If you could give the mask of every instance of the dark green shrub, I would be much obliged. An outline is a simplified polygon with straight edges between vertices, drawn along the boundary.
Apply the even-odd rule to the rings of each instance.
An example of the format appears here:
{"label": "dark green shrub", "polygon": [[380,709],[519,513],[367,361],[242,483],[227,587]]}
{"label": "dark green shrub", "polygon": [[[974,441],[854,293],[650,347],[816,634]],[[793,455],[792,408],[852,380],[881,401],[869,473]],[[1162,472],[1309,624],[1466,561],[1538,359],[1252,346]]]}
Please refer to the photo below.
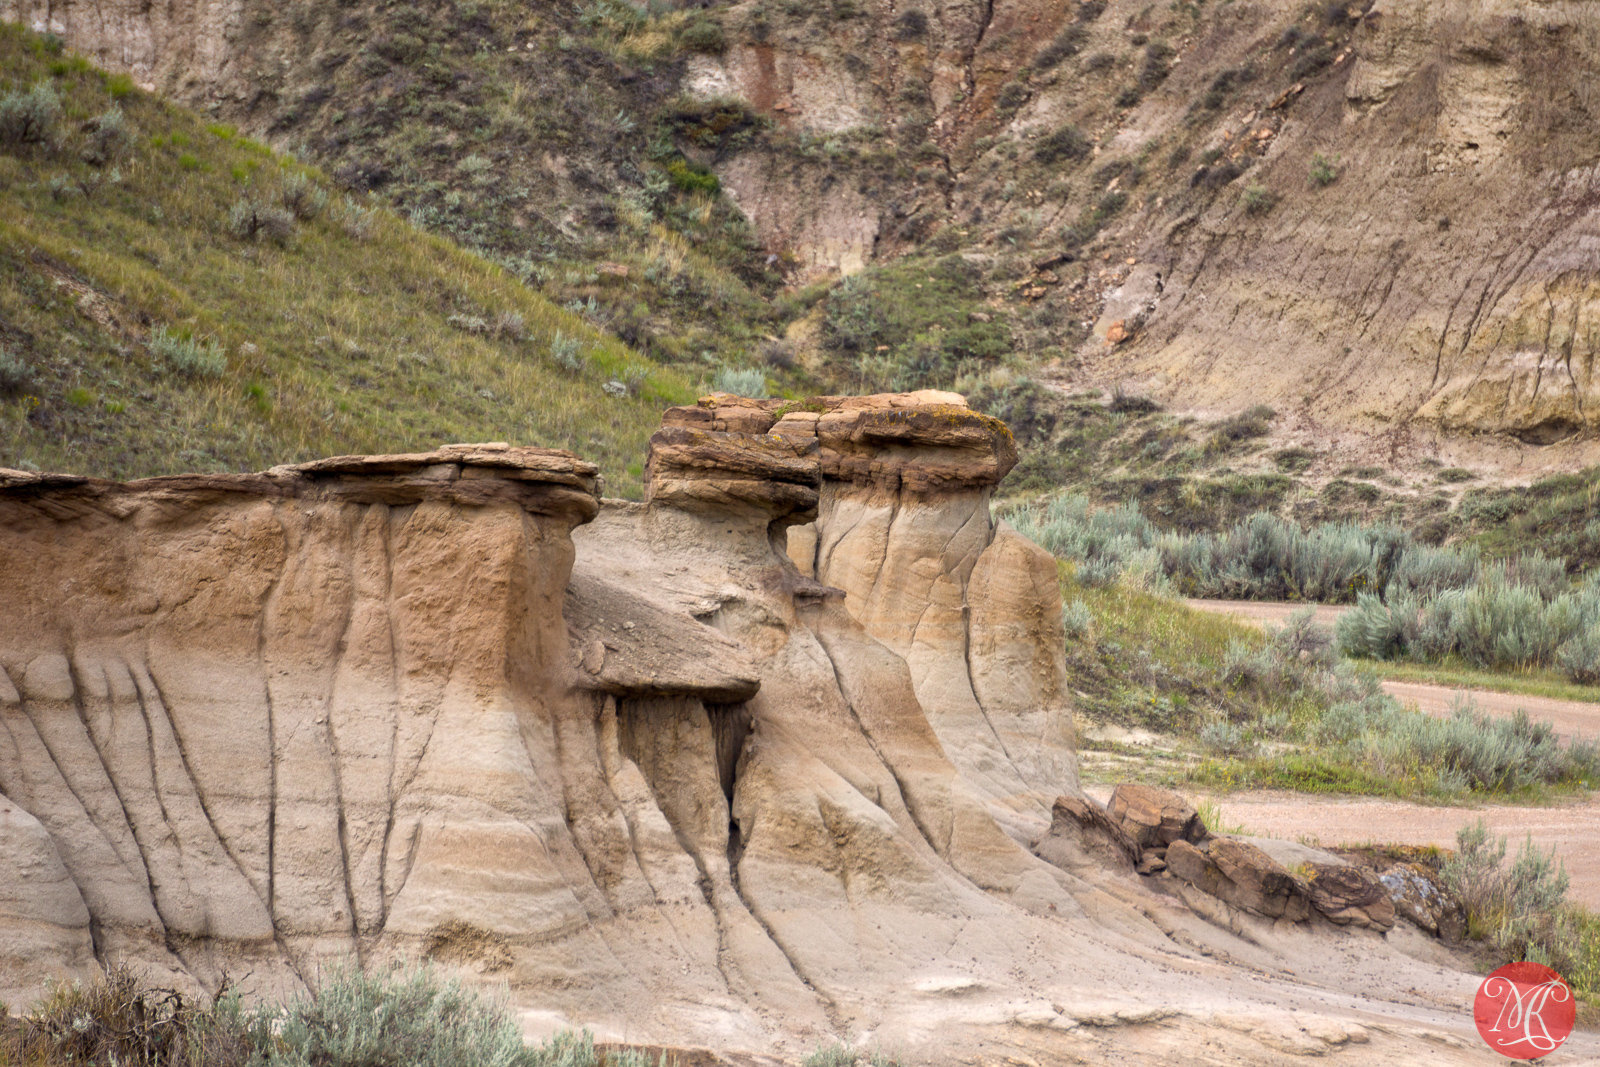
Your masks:
{"label": "dark green shrub", "polygon": [[1079,53],[1089,37],[1089,29],[1083,22],[1079,21],[1068,25],[1048,44],[1037,53],[1031,65],[1034,69],[1041,72],[1054,68],[1064,60]]}
{"label": "dark green shrub", "polygon": [[726,50],[727,44],[726,36],[721,23],[706,15],[701,15],[689,20],[681,30],[679,38],[683,46],[690,51],[699,53],[720,55]]}
{"label": "dark green shrub", "polygon": [[893,21],[890,35],[896,40],[907,41],[926,37],[929,27],[927,16],[920,10],[914,8],[905,11]]}
{"label": "dark green shrub", "polygon": [[995,115],[1003,120],[1010,119],[1027,102],[1031,95],[1026,85],[1019,81],[1010,81],[1003,86],[996,98],[994,107]]}
{"label": "dark green shrub", "polygon": [[1335,57],[1334,50],[1325,44],[1315,47],[1310,47],[1297,58],[1290,68],[1289,75],[1291,79],[1299,81],[1329,66]]}
{"label": "dark green shrub", "polygon": [[1313,463],[1317,454],[1308,448],[1294,447],[1274,453],[1272,457],[1276,466],[1281,470],[1291,473],[1302,473]]}
{"label": "dark green shrub", "polygon": [[1095,209],[1095,215],[1098,222],[1108,219],[1119,213],[1127,205],[1128,197],[1126,193],[1119,191],[1112,191],[1103,195],[1098,202]]}
{"label": "dark green shrub", "polygon": [[1080,160],[1087,157],[1093,148],[1088,138],[1075,126],[1068,125],[1061,127],[1040,139],[1034,146],[1034,157],[1037,162],[1048,165],[1067,160]]}
{"label": "dark green shrub", "polygon": [[1265,187],[1260,185],[1252,185],[1247,188],[1241,196],[1240,202],[1247,214],[1254,216],[1262,215],[1271,211],[1277,201],[1277,196]]}
{"label": "dark green shrub", "polygon": [[1351,6],[1343,0],[1328,0],[1324,10],[1324,21],[1327,26],[1337,28],[1352,25],[1359,17],[1359,12],[1352,14]]}
{"label": "dark green shrub", "polygon": [[1115,103],[1118,107],[1127,108],[1136,106],[1142,98],[1142,92],[1138,85],[1130,85],[1122,90],[1116,98]]}
{"label": "dark green shrub", "polygon": [[1058,413],[1049,390],[1026,376],[1012,376],[1002,369],[972,385],[963,385],[962,389],[973,409],[1000,419],[1006,423],[1020,443],[1029,444],[1048,440],[1055,430],[1058,420]]}
{"label": "dark green shrub", "polygon": [[1156,40],[1149,43],[1145,51],[1145,59],[1139,75],[1139,87],[1144,93],[1157,87],[1166,79],[1170,72],[1170,61],[1175,55],[1175,50],[1165,41]]}
{"label": "dark green shrub", "polygon": [[671,183],[679,189],[688,192],[703,192],[715,195],[720,191],[720,182],[716,175],[705,165],[680,158],[669,161],[666,165],[666,170]]}
{"label": "dark green shrub", "polygon": [[427,43],[418,35],[402,31],[378,37],[369,46],[374,53],[391,62],[401,65],[410,65],[422,59],[427,50]]}
{"label": "dark green shrub", "polygon": [[1337,159],[1330,160],[1320,153],[1314,153],[1308,176],[1310,183],[1319,187],[1325,187],[1337,180],[1339,175]]}
{"label": "dark green shrub", "polygon": [[1113,396],[1108,409],[1114,413],[1131,414],[1145,414],[1160,411],[1160,405],[1149,397],[1125,392],[1122,386],[1119,384],[1113,387]]}

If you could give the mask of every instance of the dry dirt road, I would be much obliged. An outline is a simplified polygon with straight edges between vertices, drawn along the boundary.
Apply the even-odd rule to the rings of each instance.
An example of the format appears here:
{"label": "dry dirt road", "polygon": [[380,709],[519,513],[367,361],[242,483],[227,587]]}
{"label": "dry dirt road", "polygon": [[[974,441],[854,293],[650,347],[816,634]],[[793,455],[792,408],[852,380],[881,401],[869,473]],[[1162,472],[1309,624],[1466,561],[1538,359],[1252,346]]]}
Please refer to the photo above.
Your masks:
{"label": "dry dirt road", "polygon": [[[1600,797],[1541,808],[1517,806],[1439,807],[1368,798],[1318,798],[1280,791],[1258,791],[1207,797],[1217,803],[1226,823],[1242,825],[1248,833],[1292,839],[1314,839],[1324,846],[1355,845],[1376,842],[1454,847],[1456,830],[1482,816],[1493,832],[1509,837],[1511,855],[1528,835],[1543,849],[1555,848],[1571,877],[1570,897],[1595,909],[1600,907]],[[1495,715],[1509,715],[1521,707],[1536,719],[1549,719],[1563,735],[1600,736],[1600,705],[1579,702],[1387,680],[1383,688],[1402,702],[1415,702],[1424,712],[1446,714],[1457,696],[1468,692],[1481,708]],[[1259,624],[1280,623],[1305,605],[1265,602],[1190,600],[1191,607],[1232,615]],[[1317,621],[1331,627],[1346,608],[1339,605],[1316,605]]]}
{"label": "dry dirt road", "polygon": [[[1384,681],[1383,689],[1404,703],[1416,703],[1423,711],[1437,715],[1447,714],[1457,697],[1470,696],[1483,710],[1495,715],[1510,716],[1518,709],[1524,709],[1534,720],[1549,720],[1563,736],[1600,737],[1600,704],[1478,690],[1467,690],[1410,682]],[[1191,599],[1189,605],[1200,610],[1226,614],[1262,625],[1281,622],[1306,605],[1275,602],[1212,600]],[[1319,623],[1331,627],[1348,607],[1341,605],[1315,605],[1316,618]]]}

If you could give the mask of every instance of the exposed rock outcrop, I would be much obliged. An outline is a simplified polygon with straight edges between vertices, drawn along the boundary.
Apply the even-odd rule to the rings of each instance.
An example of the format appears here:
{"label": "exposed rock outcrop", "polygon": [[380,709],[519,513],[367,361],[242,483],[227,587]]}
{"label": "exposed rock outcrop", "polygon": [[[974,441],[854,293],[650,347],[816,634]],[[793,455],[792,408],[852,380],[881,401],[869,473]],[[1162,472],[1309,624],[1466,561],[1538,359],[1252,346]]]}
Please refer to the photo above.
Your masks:
{"label": "exposed rock outcrop", "polygon": [[[652,446],[648,502],[597,501],[591,466],[563,452],[479,445],[408,456],[342,458],[250,475],[171,478],[126,484],[12,472],[0,476],[0,842],[21,861],[0,875],[0,941],[10,997],[99,958],[126,957],[167,982],[215,989],[225,968],[258,994],[284,993],[350,953],[368,964],[411,953],[507,984],[531,1031],[582,1024],[618,1038],[798,1053],[837,1037],[895,1048],[917,1063],[971,1059],[998,1043],[1034,1060],[1169,1060],[1200,1037],[1228,1042],[1238,1062],[1274,1062],[1271,1044],[1218,1021],[1217,1011],[1317,1012],[1320,1050],[1380,1023],[1372,1062],[1421,1049],[1422,1032],[1460,1029],[1457,1016],[1392,998],[1417,988],[1452,1006],[1474,979],[1416,965],[1370,932],[1337,932],[1348,952],[1313,952],[1212,926],[1128,872],[1132,843],[1078,791],[1054,561],[989,516],[987,493],[1015,457],[1006,429],[947,395],[820,399],[810,412],[717,396],[670,414]],[[1231,876],[1265,915],[1306,895]],[[1238,874],[1232,842],[1208,841],[1200,867]],[[1069,821],[1106,845],[1051,854]],[[1360,1006],[1327,994],[1381,972]]]}
{"label": "exposed rock outcrop", "polygon": [[1113,791],[1108,806],[1110,817],[1143,848],[1165,848],[1180,840],[1194,845],[1202,842],[1211,836],[1194,807],[1181,796],[1173,791],[1134,784],[1121,784]]}

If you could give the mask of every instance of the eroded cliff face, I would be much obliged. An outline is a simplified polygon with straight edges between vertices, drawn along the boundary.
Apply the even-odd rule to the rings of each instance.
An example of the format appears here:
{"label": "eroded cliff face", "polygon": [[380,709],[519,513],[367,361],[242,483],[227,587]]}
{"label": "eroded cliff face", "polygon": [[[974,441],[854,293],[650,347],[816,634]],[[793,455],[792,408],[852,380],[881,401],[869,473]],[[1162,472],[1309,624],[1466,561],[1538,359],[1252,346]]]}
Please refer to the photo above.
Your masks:
{"label": "eroded cliff face", "polygon": [[[560,715],[567,634],[559,616],[572,556],[569,528],[595,514],[594,467],[567,454],[500,446],[457,447],[417,456],[337,459],[255,475],[174,477],[127,485],[8,471],[0,482],[0,596],[9,607],[0,626],[0,786],[8,811],[8,844],[40,854],[11,895],[47,908],[28,930],[0,940],[8,1001],[58,968],[126,955],[168,978],[214,987],[226,968],[258,993],[286,993],[326,960],[365,955],[382,938],[416,941],[440,925],[440,906],[470,884],[480,918],[540,914],[540,929],[582,928],[586,917],[569,893],[539,876],[538,826],[563,817],[552,791],[551,725]],[[582,867],[570,849],[552,861]]]}
{"label": "eroded cliff face", "polygon": [[500,445],[454,446],[418,456],[348,457],[250,475],[167,478],[123,485],[62,476],[0,472],[0,848],[0,995],[15,1004],[103,959],[127,958],[162,982],[215,990],[225,970],[255,995],[284,995],[351,955],[367,967],[414,954],[507,987],[531,1034],[580,1024],[617,1039],[802,1053],[834,1037],[895,1050],[912,1062],[953,1062],[1001,1050],[1039,1060],[1182,1062],[1201,1046],[1240,1063],[1273,1063],[1284,1048],[1385,1063],[1457,1041],[1474,976],[1443,968],[1421,937],[1275,921],[1207,897],[1197,906],[1130,872],[1127,858],[1059,813],[1091,810],[1077,786],[1054,560],[988,515],[987,494],[1016,458],[1008,431],[949,393],[822,399],[809,410],[719,395],[668,412],[651,445],[648,503],[596,500],[593,467],[565,453]]}
{"label": "eroded cliff face", "polygon": [[[746,0],[714,9],[728,42],[721,54],[680,57],[663,69],[687,96],[709,102],[731,98],[771,124],[771,133],[711,148],[680,137],[683,151],[706,158],[794,283],[848,272],[912,251],[960,252],[982,265],[1028,335],[1027,351],[1077,350],[1057,375],[1066,389],[1127,383],[1177,407],[1220,413],[1263,401],[1341,426],[1413,425],[1443,433],[1492,432],[1537,445],[1580,438],[1595,426],[1596,185],[1600,154],[1589,135],[1600,66],[1600,19],[1590,5],[1524,0],[1388,0],[1315,10],[1286,1],[1152,8],[1141,0],[953,2],[911,6],[880,0],[777,6]],[[287,19],[255,0],[219,5],[10,1],[0,15],[56,31],[97,59],[277,140],[293,139],[308,115],[334,109],[352,57],[381,53],[393,31],[380,10],[361,7],[340,21],[310,7]],[[566,231],[580,231],[605,197],[569,172],[604,176],[618,190],[641,180],[604,145],[570,145],[541,164],[512,151],[506,172],[533,184]],[[310,148],[331,169],[385,167],[361,157],[361,136],[322,129]],[[368,108],[381,127],[415,79],[391,70],[388,102]],[[566,31],[533,15],[527,26],[556,38]],[[1329,162],[1324,185],[1310,176],[1317,155]],[[440,7],[441,26],[464,16]],[[1049,140],[1068,126],[1078,139]]]}

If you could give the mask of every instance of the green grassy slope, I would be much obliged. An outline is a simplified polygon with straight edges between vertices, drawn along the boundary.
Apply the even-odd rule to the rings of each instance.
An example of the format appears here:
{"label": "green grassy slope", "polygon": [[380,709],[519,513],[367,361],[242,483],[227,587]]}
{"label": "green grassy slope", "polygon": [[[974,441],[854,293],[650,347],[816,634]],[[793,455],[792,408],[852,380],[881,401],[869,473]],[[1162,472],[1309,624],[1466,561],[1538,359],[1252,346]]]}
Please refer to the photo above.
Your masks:
{"label": "green grassy slope", "polygon": [[[387,214],[334,194],[314,171],[178,107],[154,98],[15,27],[0,25],[0,98],[46,84],[60,101],[60,115],[46,141],[0,142],[0,463],[124,478],[182,471],[255,469],[327,454],[425,449],[446,441],[501,440],[571,449],[602,464],[611,492],[637,493],[645,440],[666,404],[689,401],[703,383],[661,367],[532,291],[499,267]],[[327,204],[281,239],[237,236],[230,217],[242,200],[276,209],[296,182],[308,182],[311,205],[328,193]],[[131,134],[127,152],[92,164],[100,117],[119,109]],[[192,340],[187,361],[182,346],[160,343],[166,337]]]}

